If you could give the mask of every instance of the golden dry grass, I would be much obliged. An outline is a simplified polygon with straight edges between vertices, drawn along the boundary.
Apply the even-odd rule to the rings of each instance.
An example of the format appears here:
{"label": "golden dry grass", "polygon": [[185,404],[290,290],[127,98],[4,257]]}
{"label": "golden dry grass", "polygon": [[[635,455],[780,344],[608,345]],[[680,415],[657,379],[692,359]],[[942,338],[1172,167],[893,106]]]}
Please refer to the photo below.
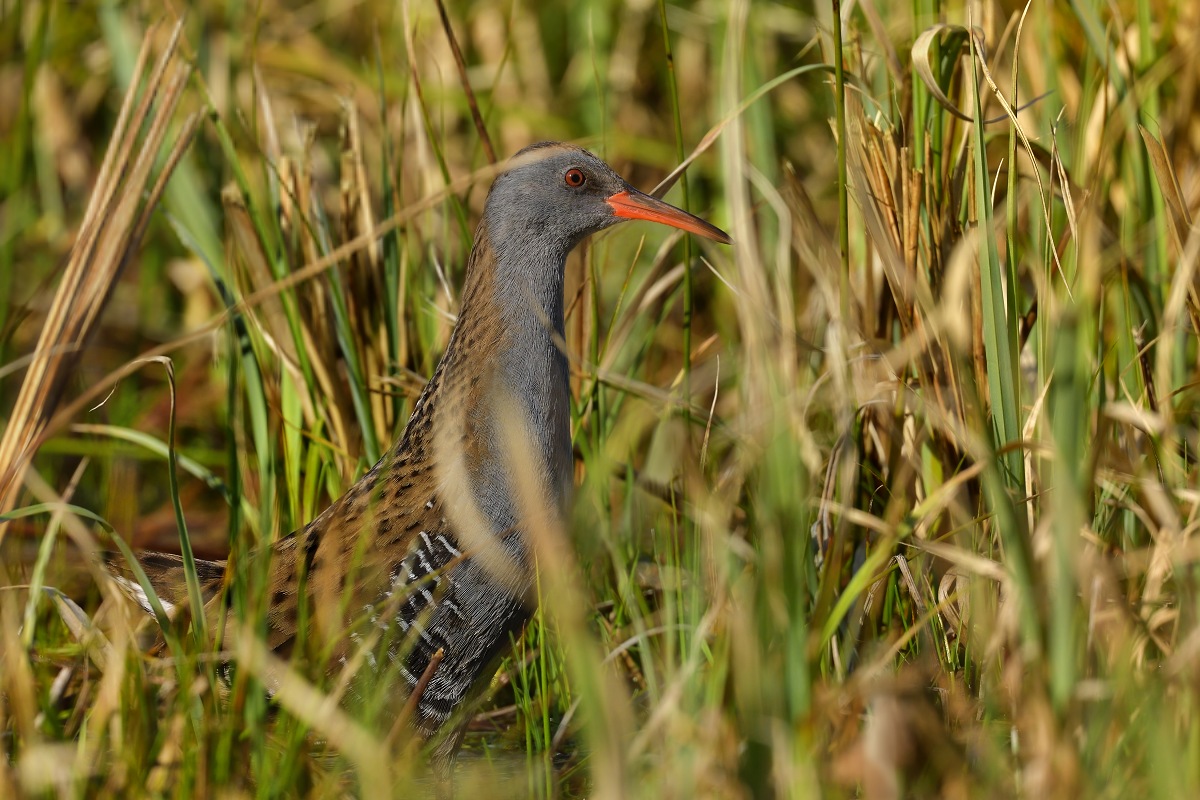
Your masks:
{"label": "golden dry grass", "polygon": [[[685,181],[667,196],[729,229],[737,243],[726,251],[628,225],[591,243],[567,265],[578,495],[567,531],[543,525],[544,608],[502,668],[463,757],[459,791],[506,796],[1187,797],[1200,791],[1197,709],[1198,283],[1200,11],[1166,0],[1103,4],[854,4],[841,32],[845,106],[839,108],[831,8],[735,2],[449,5],[461,67],[434,2],[189,7],[177,53],[190,78],[135,97],[161,124],[121,128],[121,103],[146,31],[151,61],[169,51],[173,17],[156,7],[26,3],[0,11],[0,407],[0,475],[16,476],[0,546],[0,795],[399,795],[425,790],[420,761],[371,698],[331,702],[345,687],[270,657],[248,628],[226,654],[177,634],[166,657],[145,655],[136,641],[137,617],[84,556],[116,533],[139,547],[193,549],[202,556],[238,555],[309,520],[372,462],[400,428],[447,341],[473,229],[497,158],[542,138],[582,141],[647,190],[694,154]],[[252,579],[239,574],[230,591],[253,608]],[[222,660],[236,666],[227,692],[218,674]],[[179,164],[150,157],[177,147]]]}

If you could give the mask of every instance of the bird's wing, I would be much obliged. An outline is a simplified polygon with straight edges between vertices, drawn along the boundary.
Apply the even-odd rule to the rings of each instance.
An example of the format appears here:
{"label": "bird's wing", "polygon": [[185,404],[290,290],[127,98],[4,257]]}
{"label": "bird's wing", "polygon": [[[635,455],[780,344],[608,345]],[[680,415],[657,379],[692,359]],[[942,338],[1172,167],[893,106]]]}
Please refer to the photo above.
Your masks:
{"label": "bird's wing", "polygon": [[[295,581],[282,580],[289,570],[297,570],[306,548],[313,553],[306,592],[311,629],[334,646],[327,650],[335,660],[351,660],[357,646],[369,646],[367,662],[376,663],[385,653],[412,691],[424,680],[425,685],[415,705],[416,723],[427,736],[436,732],[465,699],[528,616],[525,594],[496,579],[483,559],[476,558],[455,531],[444,493],[422,465],[398,460],[370,490],[377,498],[374,512],[355,509],[356,500],[340,501],[276,553],[278,585],[270,597],[270,646],[286,652],[295,644],[299,606]],[[508,532],[496,541],[509,560],[520,560],[517,534]],[[333,530],[350,531],[360,525],[358,536],[331,535]],[[389,505],[384,499],[398,496],[406,502]]]}

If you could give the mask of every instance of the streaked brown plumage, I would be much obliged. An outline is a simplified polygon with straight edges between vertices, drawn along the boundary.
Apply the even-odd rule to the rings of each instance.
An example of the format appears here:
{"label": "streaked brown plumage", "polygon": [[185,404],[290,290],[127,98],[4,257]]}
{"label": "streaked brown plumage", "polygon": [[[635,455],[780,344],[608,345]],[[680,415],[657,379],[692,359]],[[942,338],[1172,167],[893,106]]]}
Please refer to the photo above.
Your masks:
{"label": "streaked brown plumage", "polygon": [[[307,602],[308,636],[333,645],[334,665],[345,660],[370,625],[401,628],[385,651],[414,688],[439,650],[442,654],[415,706],[417,727],[426,737],[436,732],[468,695],[472,687],[529,616],[532,579],[520,527],[526,512],[517,505],[511,473],[514,466],[503,432],[519,425],[530,446],[531,469],[550,512],[564,514],[569,498],[572,471],[567,364],[561,349],[563,326],[563,270],[568,252],[586,236],[625,219],[648,219],[728,243],[728,236],[709,224],[636,191],[591,154],[574,146],[546,143],[523,150],[493,185],[469,261],[459,317],[445,354],[416,405],[402,437],[375,466],[315,520],[255,557],[269,559],[268,646],[288,654],[296,637],[302,599]],[[187,603],[180,557],[145,553],[139,559],[159,596],[173,605]],[[217,616],[224,562],[202,562],[199,567],[209,621]],[[452,756],[458,738],[451,736],[439,752]],[[136,595],[141,591],[126,579],[123,583]]]}

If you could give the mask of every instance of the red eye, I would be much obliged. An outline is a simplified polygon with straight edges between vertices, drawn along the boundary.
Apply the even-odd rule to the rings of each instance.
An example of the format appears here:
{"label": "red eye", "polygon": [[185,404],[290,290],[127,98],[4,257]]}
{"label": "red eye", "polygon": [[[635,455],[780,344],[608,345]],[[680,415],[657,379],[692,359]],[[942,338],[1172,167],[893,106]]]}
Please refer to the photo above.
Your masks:
{"label": "red eye", "polygon": [[577,188],[583,185],[587,179],[584,174],[579,168],[572,168],[567,171],[564,176],[565,183],[570,187]]}

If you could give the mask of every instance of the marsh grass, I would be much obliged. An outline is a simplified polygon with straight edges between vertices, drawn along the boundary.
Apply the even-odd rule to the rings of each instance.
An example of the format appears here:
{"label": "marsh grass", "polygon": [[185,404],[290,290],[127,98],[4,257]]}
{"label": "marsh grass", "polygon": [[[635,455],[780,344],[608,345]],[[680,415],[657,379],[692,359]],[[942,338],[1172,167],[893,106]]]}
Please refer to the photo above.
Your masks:
{"label": "marsh grass", "polygon": [[[1182,797],[1200,794],[1197,495],[1197,143],[1200,15],[1186,3],[853,4],[837,36],[829,10],[739,2],[532,4],[311,3],[301,7],[191,5],[174,63],[192,70],[167,99],[148,90],[137,56],[144,37],[148,64],[167,51],[173,25],[151,26],[159,9],[28,2],[0,14],[0,133],[5,141],[0,192],[0,394],[6,419],[0,474],[14,475],[0,546],[0,796],[405,796],[430,790],[419,753],[387,704],[394,676],[362,669],[358,685],[307,668],[320,652],[281,662],[260,643],[264,587],[246,554],[308,521],[366,470],[399,432],[447,342],[471,238],[497,157],[543,137],[580,140],[644,188],[691,160],[666,197],[732,232],[732,249],[633,224],[590,241],[567,265],[577,496],[571,519],[531,518],[542,607],[496,675],[466,742],[458,777],[461,796],[730,797]],[[242,623],[218,642],[183,614],[166,626],[165,651],[147,651],[157,632],[102,578],[93,553],[120,543],[233,559],[226,589]],[[120,129],[118,110],[131,82],[164,124]],[[145,153],[141,170],[110,198],[102,157]],[[80,271],[98,221],[106,226],[108,272]]]}

